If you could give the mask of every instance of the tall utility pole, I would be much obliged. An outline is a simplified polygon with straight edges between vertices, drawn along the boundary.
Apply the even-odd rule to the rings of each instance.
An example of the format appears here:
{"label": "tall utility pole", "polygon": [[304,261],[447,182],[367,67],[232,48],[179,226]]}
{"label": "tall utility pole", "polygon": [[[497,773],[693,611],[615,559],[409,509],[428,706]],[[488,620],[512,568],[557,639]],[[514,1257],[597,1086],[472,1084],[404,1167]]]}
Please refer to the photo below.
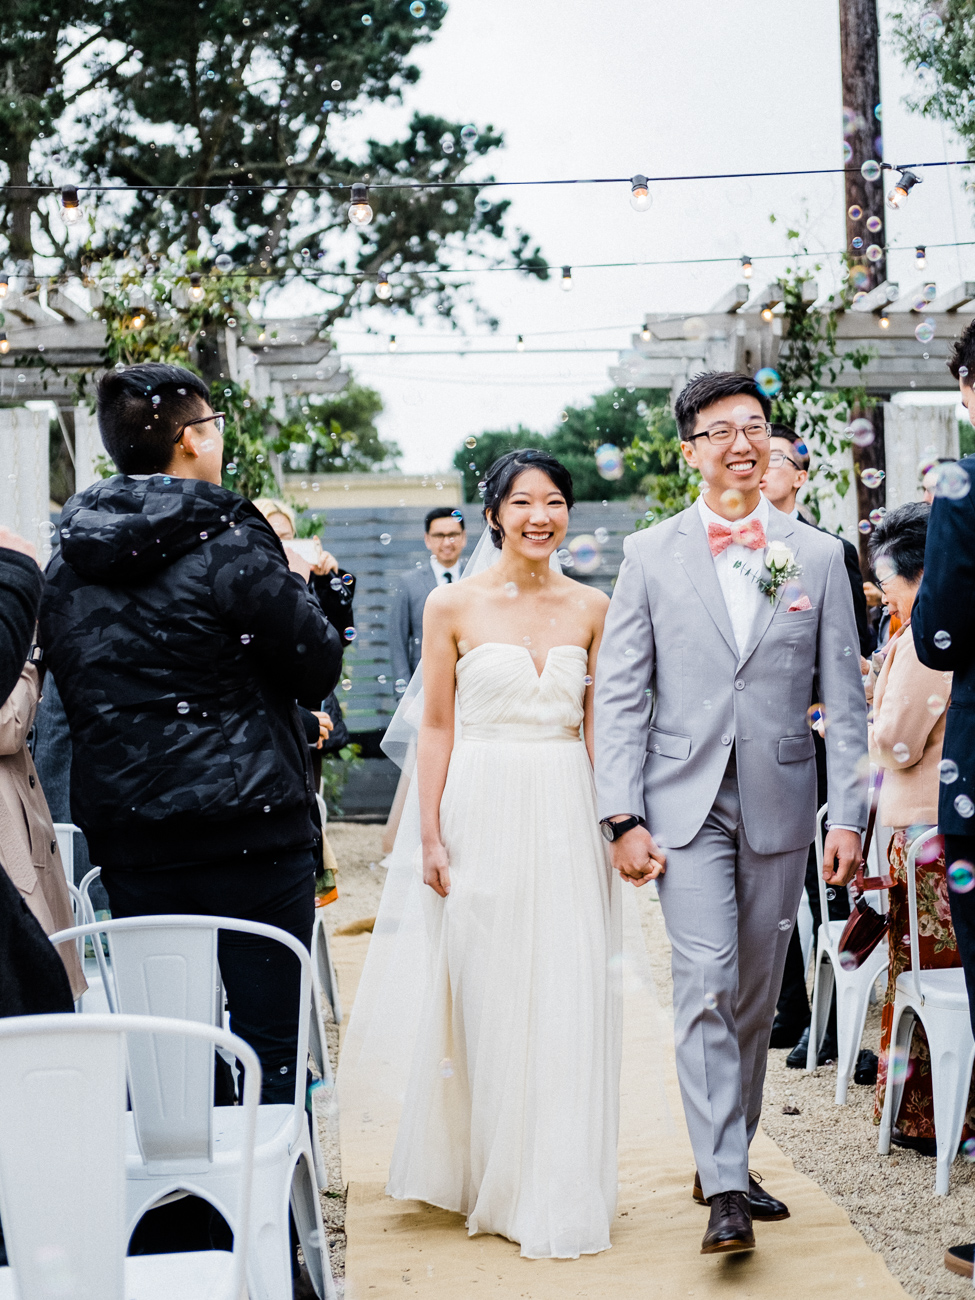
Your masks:
{"label": "tall utility pole", "polygon": [[[886,255],[873,262],[865,254],[871,244],[885,250],[884,197],[884,175],[870,182],[862,176],[861,165],[870,160],[882,162],[879,59],[879,25],[876,0],[839,0],[844,139],[852,151],[846,166],[845,187],[847,254],[854,288],[868,291],[886,280]],[[865,468],[885,469],[883,405],[879,402],[870,413],[855,411],[851,415],[868,415],[874,426],[874,441],[866,446],[854,445],[853,452],[859,520],[867,520],[871,511],[883,506],[886,498],[884,483],[872,490],[864,486],[861,475]],[[865,574],[869,572],[866,535],[859,535],[861,566]],[[877,226],[873,231],[867,223]]]}

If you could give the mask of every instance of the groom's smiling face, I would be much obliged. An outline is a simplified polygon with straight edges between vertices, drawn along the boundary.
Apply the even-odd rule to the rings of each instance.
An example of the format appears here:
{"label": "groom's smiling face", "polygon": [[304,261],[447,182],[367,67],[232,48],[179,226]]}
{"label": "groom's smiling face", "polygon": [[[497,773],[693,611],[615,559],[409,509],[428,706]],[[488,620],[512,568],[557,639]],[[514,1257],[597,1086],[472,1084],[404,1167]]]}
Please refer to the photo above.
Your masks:
{"label": "groom's smiling face", "polygon": [[[709,489],[708,500],[733,490],[748,497],[755,494],[768,466],[770,447],[767,437],[756,443],[747,437],[744,430],[748,427],[765,426],[766,416],[758,399],[746,394],[737,394],[720,399],[702,410],[696,416],[692,439],[681,443],[682,452],[688,464],[699,471]],[[734,439],[727,445],[717,445],[704,435],[707,431],[735,429]]]}

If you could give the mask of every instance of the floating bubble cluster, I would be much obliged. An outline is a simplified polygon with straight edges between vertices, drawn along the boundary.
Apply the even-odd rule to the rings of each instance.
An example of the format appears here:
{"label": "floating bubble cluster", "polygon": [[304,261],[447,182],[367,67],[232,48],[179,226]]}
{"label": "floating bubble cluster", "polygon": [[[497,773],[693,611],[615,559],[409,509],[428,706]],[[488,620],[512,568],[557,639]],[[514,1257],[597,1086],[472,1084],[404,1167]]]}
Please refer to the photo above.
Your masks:
{"label": "floating bubble cluster", "polygon": [[601,477],[610,481],[621,479],[624,473],[624,465],[621,450],[615,445],[608,442],[598,447],[595,453],[595,459],[597,470]]}
{"label": "floating bubble cluster", "polygon": [[865,487],[872,490],[878,488],[884,480],[885,476],[885,471],[874,468],[865,468],[861,474],[861,480]]}
{"label": "floating bubble cluster", "polygon": [[595,537],[588,535],[579,535],[570,542],[568,548],[571,555],[575,569],[580,573],[585,575],[595,573],[601,565],[601,550]]}

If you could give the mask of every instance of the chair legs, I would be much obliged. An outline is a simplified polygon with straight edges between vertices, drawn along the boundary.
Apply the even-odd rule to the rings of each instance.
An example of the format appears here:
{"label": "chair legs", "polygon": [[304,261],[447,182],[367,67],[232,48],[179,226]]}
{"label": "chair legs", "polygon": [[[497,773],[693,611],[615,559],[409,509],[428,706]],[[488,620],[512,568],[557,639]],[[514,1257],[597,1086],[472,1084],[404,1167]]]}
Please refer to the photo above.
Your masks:
{"label": "chair legs", "polygon": [[806,1071],[811,1072],[817,1068],[819,1048],[826,1031],[834,983],[834,969],[826,949],[820,938],[817,946],[816,965],[814,977],[813,999],[806,1065]]}
{"label": "chair legs", "polygon": [[937,1144],[936,1195],[948,1195],[950,1167],[957,1153],[964,1121],[975,1053],[971,1045],[959,1044],[957,1038],[957,1018],[939,1015],[937,1009],[926,1010],[923,1022],[930,1050],[935,1130]]}
{"label": "chair legs", "polygon": [[305,1157],[300,1157],[296,1167],[291,1189],[291,1205],[306,1266],[317,1295],[323,1300],[335,1300],[336,1294],[328,1257],[327,1244],[321,1214],[316,1181]]}
{"label": "chair legs", "polygon": [[878,1153],[884,1155],[889,1154],[891,1133],[894,1119],[898,1114],[903,1094],[906,1072],[898,1063],[906,1060],[916,1018],[914,1008],[895,1001],[891,1031],[884,1102],[878,1139]]}

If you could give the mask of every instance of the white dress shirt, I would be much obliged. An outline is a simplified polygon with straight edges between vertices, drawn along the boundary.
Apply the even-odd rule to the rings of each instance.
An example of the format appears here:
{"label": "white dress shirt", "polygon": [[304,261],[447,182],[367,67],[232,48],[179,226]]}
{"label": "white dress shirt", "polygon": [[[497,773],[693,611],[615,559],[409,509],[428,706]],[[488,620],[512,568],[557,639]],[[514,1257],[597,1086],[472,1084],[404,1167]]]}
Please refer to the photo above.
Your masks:
{"label": "white dress shirt", "polygon": [[455,583],[460,579],[461,573],[461,564],[459,559],[451,568],[445,568],[431,552],[430,559],[430,563],[438,586],[448,585],[447,581],[446,574],[450,573],[450,582]]}
{"label": "white dress shirt", "polygon": [[[764,567],[764,548],[753,549],[733,543],[712,559],[725,602],[740,655],[747,643],[749,634],[766,597],[757,584]],[[764,496],[760,496],[759,504],[753,512],[735,521],[727,521],[709,508],[702,494],[697,503],[706,533],[708,524],[713,523],[727,528],[733,524],[740,528],[755,518],[767,533],[769,518],[769,504]]]}

